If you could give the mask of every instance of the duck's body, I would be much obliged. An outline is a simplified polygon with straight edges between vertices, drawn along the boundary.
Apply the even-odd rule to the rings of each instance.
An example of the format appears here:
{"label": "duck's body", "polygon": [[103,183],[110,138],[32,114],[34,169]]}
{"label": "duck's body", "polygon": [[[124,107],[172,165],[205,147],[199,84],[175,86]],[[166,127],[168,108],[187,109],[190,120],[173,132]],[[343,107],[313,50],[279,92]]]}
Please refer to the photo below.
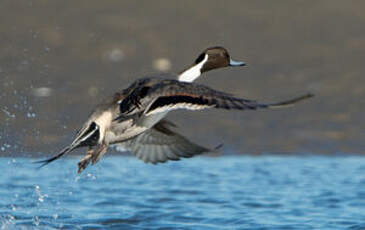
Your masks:
{"label": "duck's body", "polygon": [[[269,108],[292,104],[312,96],[310,94],[290,100],[277,103],[267,104],[235,97],[226,93],[214,90],[206,86],[192,83],[201,73],[213,69],[232,65],[243,66],[244,62],[235,62],[230,59],[228,54],[223,48],[215,47],[204,51],[195,62],[193,66],[178,75],[168,75],[139,79],[125,89],[108,98],[96,107],[80,130],[72,143],[57,155],[42,162],[47,164],[70,152],[76,148],[88,146],[89,150],[87,154],[79,163],[79,174],[83,171],[90,162],[97,163],[111,145],[117,144],[119,148],[127,149],[144,161],[153,163],[164,162],[168,160],[178,160],[182,157],[191,157],[211,150],[191,142],[184,137],[171,130],[172,123],[163,119],[169,111],[180,109],[197,110],[211,108],[248,110],[253,110],[261,108]],[[211,59],[215,55],[208,56],[209,52],[220,55],[224,59]]]}

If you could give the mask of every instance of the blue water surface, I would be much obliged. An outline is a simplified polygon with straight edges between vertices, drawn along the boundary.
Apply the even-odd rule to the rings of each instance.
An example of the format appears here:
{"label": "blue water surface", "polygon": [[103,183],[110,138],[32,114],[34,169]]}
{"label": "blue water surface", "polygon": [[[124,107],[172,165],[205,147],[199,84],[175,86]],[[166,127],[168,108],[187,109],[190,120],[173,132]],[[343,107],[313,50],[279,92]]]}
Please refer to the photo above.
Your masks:
{"label": "blue water surface", "polygon": [[101,162],[85,171],[80,175],[76,174],[78,158],[72,157],[64,158],[37,171],[30,158],[0,158],[1,175],[0,180],[0,229],[209,229],[328,229],[365,229],[365,158],[358,156],[339,156],[335,157],[315,156],[299,156],[221,157],[217,158],[199,157],[165,164],[153,165],[146,164],[133,157],[116,157],[105,157]]}

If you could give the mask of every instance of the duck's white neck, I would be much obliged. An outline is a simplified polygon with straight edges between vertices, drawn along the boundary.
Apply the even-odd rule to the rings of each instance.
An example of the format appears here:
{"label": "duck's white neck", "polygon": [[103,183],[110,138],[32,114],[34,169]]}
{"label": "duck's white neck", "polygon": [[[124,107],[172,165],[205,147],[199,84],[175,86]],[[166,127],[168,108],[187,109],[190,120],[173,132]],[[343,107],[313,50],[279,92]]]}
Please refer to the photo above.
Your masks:
{"label": "duck's white neck", "polygon": [[201,70],[203,66],[206,62],[208,60],[208,56],[206,53],[205,56],[203,60],[197,64],[192,66],[193,67],[189,68],[183,72],[178,76],[178,80],[184,82],[192,82],[198,78],[201,74]]}

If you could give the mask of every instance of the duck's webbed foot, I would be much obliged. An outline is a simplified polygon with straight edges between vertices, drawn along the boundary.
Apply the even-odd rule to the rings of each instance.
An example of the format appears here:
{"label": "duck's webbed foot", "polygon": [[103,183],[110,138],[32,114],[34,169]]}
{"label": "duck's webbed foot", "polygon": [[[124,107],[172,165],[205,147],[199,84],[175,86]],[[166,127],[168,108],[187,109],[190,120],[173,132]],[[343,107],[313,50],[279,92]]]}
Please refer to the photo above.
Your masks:
{"label": "duck's webbed foot", "polygon": [[104,143],[98,147],[95,151],[92,156],[92,165],[96,164],[103,156],[106,152],[108,148],[108,145]]}
{"label": "duck's webbed foot", "polygon": [[82,173],[82,171],[84,171],[89,164],[93,155],[94,150],[93,149],[89,149],[86,156],[81,159],[78,164],[78,174]]}
{"label": "duck's webbed foot", "polygon": [[79,174],[83,172],[92,161],[92,163],[93,165],[97,163],[102,157],[106,152],[108,148],[108,145],[106,144],[101,144],[94,149],[92,148],[89,149],[86,156],[81,159],[78,164],[78,172]]}

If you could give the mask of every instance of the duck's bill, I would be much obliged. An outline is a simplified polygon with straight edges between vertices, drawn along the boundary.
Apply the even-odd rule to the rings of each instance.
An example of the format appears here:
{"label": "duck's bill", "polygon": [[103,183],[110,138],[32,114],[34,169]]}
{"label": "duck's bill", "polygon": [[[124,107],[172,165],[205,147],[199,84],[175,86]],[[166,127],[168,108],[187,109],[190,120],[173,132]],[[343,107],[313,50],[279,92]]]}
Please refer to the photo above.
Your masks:
{"label": "duck's bill", "polygon": [[230,59],[229,67],[230,66],[245,66],[246,64],[246,63],[241,61],[237,61]]}

